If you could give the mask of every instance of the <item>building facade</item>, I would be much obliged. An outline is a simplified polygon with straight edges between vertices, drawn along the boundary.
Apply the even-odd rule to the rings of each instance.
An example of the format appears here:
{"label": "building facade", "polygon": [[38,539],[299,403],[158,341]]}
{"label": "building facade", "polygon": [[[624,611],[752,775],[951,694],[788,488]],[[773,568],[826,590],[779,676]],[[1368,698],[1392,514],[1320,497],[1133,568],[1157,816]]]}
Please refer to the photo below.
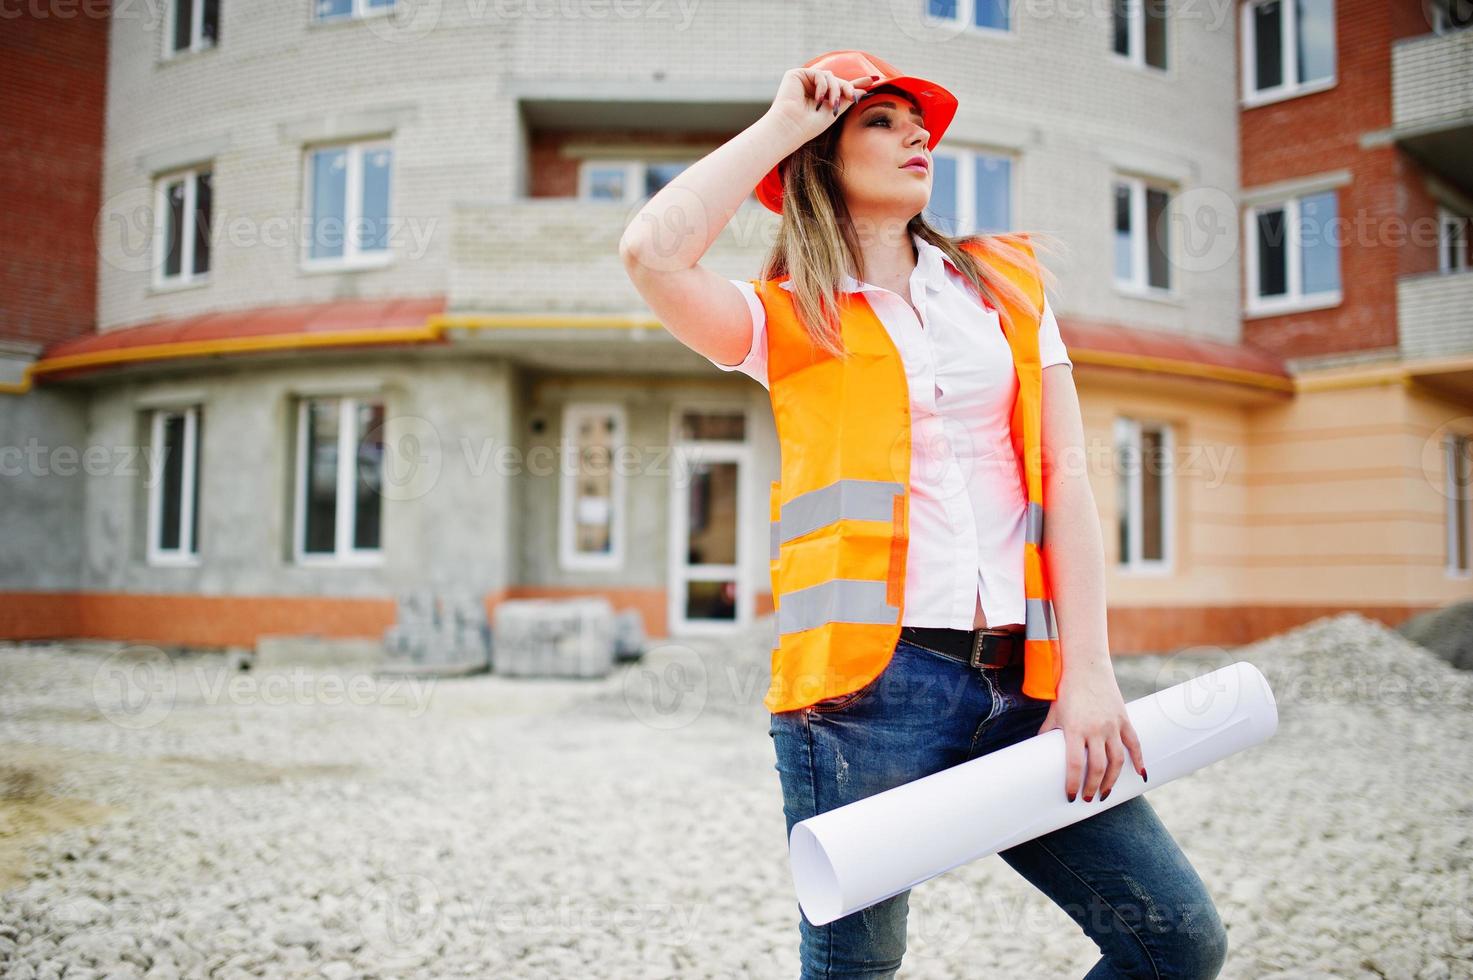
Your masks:
{"label": "building facade", "polygon": [[[646,195],[764,113],[784,71],[823,51],[856,46],[949,86],[962,106],[937,153],[932,217],[948,231],[1024,229],[1052,236],[1050,294],[1082,398],[1088,466],[1105,528],[1112,650],[1123,653],[1242,642],[1347,607],[1390,621],[1469,595],[1467,469],[1473,421],[1473,292],[1467,245],[1471,33],[1414,0],[1223,4],[1009,5],[1001,0],[816,3],[468,4],[346,0],[242,6],[223,0],[171,0],[163,12],[28,26],[74,51],[96,107],[94,207],[57,225],[94,243],[84,271],[61,273],[78,249],[46,236],[10,277],[71,284],[64,303],[4,300],[2,636],[106,636],[157,643],[250,644],[266,633],[380,636],[404,595],[420,589],[494,606],[515,597],[604,595],[657,636],[730,633],[771,613],[766,488],[779,469],[771,408],[760,385],[719,372],[664,331],[626,281],[616,243]],[[17,201],[8,220],[31,229],[61,214],[57,162],[78,157],[55,142],[44,85],[19,123],[45,195]],[[753,198],[732,220],[705,261],[724,277],[755,278],[778,224]],[[1372,230],[1326,244],[1305,230],[1328,217],[1357,217]],[[1388,244],[1391,226],[1431,217],[1428,243]]]}

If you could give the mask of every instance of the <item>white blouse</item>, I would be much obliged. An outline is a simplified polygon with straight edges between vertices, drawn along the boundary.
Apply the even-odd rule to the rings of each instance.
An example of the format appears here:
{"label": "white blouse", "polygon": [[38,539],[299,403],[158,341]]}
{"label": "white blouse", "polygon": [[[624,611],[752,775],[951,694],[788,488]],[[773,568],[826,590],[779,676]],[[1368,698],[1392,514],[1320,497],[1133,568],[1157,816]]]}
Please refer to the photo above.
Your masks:
{"label": "white blouse", "polygon": [[[1025,623],[1024,548],[1027,499],[1022,467],[1010,439],[1011,412],[1018,385],[1012,356],[995,310],[981,306],[965,279],[940,249],[913,235],[919,259],[910,279],[910,294],[921,319],[897,293],[845,276],[844,291],[864,293],[899,351],[907,377],[912,413],[909,541],[902,625],[970,629],[985,624],[991,628]],[[731,279],[745,294],[753,316],[750,354],[736,366],[713,362],[724,371],[740,371],[768,387],[765,309],[750,282]],[[1045,298],[1040,333],[1041,366],[1071,364],[1054,314]]]}

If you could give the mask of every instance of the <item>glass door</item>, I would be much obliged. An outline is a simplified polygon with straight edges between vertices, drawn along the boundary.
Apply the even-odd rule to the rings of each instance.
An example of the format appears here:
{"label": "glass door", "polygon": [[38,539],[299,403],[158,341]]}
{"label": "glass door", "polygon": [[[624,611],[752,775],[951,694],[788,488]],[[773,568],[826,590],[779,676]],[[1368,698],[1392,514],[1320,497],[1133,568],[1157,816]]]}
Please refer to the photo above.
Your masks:
{"label": "glass door", "polygon": [[750,623],[753,602],[743,569],[746,503],[745,481],[750,450],[746,443],[746,410],[683,408],[677,410],[672,458],[671,545],[669,587],[669,623],[671,632],[721,632]]}

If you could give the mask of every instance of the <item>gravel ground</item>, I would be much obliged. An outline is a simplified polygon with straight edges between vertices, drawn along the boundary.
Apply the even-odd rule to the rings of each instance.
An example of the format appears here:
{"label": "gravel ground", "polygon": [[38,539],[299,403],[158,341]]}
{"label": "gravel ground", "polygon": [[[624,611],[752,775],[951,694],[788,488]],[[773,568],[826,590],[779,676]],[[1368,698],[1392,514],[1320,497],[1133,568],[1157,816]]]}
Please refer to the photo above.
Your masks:
{"label": "gravel ground", "polygon": [[[165,658],[155,650],[100,644],[0,645],[0,974],[8,978],[77,977],[787,977],[797,975],[797,909],[787,865],[780,794],[764,708],[767,624],[738,643],[664,644],[605,680],[384,679],[350,669],[238,673],[224,657]],[[1238,659],[1255,663],[1270,680],[1279,705],[1280,729],[1270,741],[1149,793],[1150,799],[1206,881],[1230,930],[1227,978],[1473,977],[1472,781],[1473,679],[1376,623],[1347,613],[1244,648],[1199,648],[1168,657],[1119,658],[1116,669],[1127,701]],[[1078,978],[1099,953],[1062,912],[993,855],[921,886],[913,893],[904,977]]]}

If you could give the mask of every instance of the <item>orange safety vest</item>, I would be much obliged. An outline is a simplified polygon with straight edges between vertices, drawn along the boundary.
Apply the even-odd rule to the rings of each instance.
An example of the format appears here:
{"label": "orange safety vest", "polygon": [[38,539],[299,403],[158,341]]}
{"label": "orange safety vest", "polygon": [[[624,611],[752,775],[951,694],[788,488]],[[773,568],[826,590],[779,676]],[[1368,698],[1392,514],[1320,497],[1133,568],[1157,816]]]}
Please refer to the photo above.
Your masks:
{"label": "orange safety vest", "polygon": [[[787,711],[858,690],[882,674],[899,639],[904,604],[911,452],[910,399],[901,355],[862,293],[840,294],[840,323],[848,360],[837,358],[813,344],[799,319],[792,294],[779,286],[786,277],[752,281],[766,310],[769,390],[781,452],[781,478],[770,487],[770,565],[778,640],[772,652],[772,681],[764,702],[771,712]],[[1025,308],[1008,304],[1013,329],[1005,331],[1019,381],[1011,416],[1011,437],[1026,485],[1024,693],[1038,699],[1055,700],[1063,666],[1043,552],[1042,379],[1038,337],[1044,294],[1033,247],[1020,235],[1017,240],[1030,260],[1025,268],[984,253],[970,243],[962,247],[1020,286],[1031,303]]]}

